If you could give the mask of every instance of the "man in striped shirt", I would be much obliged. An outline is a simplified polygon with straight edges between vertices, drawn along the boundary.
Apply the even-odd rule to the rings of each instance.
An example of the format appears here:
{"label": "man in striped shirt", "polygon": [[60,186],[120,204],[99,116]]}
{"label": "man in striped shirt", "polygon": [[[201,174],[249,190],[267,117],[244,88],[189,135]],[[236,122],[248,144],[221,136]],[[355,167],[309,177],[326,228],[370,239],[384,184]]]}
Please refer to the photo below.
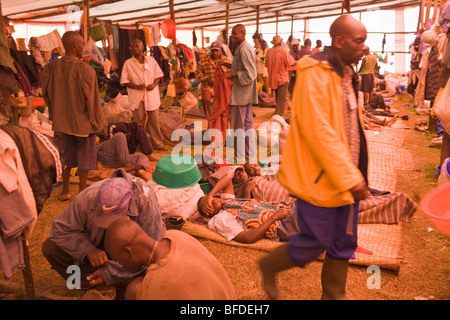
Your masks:
{"label": "man in striped shirt", "polygon": [[[201,59],[197,64],[197,68],[195,73],[196,79],[201,83],[202,104],[204,109],[209,123],[211,118],[212,112],[212,102],[214,94],[214,83],[215,79],[216,67],[219,62],[221,63],[231,64],[230,60],[226,56],[222,55],[222,45],[216,41],[211,44],[210,50],[211,50],[210,54]],[[222,65],[222,69],[226,67]]]}

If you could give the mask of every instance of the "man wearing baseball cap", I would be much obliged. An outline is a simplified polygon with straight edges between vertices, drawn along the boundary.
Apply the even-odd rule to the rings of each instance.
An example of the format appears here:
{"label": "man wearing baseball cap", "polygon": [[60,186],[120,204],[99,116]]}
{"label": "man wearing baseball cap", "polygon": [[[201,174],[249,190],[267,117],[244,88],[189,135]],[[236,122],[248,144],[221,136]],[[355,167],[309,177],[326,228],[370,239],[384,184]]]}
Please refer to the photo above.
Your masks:
{"label": "man wearing baseball cap", "polygon": [[53,220],[49,237],[43,244],[42,249],[44,255],[53,269],[57,271],[63,278],[68,279],[72,274],[67,272],[67,268],[72,265],[79,265],[81,277],[80,282],[80,289],[85,290],[100,284],[115,285],[126,282],[137,276],[139,272],[134,274],[127,271],[115,261],[110,260],[104,249],[103,241],[106,230],[111,223],[119,218],[127,217],[139,224],[144,231],[151,237],[159,240],[167,229],[162,219],[157,199],[152,189],[142,180],[119,169],[108,179],[97,182],[76,196],[69,206]]}
{"label": "man wearing baseball cap", "polygon": [[[216,128],[222,132],[224,138],[225,138],[228,125],[228,106],[229,94],[227,98],[225,90],[218,92],[213,107],[213,100],[215,87],[219,88],[221,84],[220,82],[216,87],[216,77],[217,67],[219,64],[224,72],[229,71],[226,65],[230,65],[231,61],[224,55],[222,55],[222,46],[218,41],[214,41],[210,47],[210,54],[204,57],[198,62],[195,74],[196,78],[200,83],[201,96],[203,108],[205,112],[208,122],[208,129]],[[223,104],[219,102],[223,100]]]}

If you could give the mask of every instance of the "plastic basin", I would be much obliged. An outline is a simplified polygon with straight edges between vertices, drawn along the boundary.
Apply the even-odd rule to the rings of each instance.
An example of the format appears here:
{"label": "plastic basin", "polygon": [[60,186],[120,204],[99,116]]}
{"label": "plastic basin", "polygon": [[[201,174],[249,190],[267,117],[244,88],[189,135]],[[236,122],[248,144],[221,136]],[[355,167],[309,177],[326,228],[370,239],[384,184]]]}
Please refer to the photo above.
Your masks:
{"label": "plastic basin", "polygon": [[171,189],[177,189],[190,187],[196,183],[201,179],[202,175],[194,158],[190,156],[181,154],[171,154],[161,158],[157,163],[154,171],[152,175],[152,180],[156,183]]}
{"label": "plastic basin", "polygon": [[165,20],[160,24],[160,29],[162,34],[165,38],[173,40],[176,36],[176,29],[174,21],[171,19],[169,18]]}
{"label": "plastic basin", "polygon": [[450,195],[450,181],[444,184],[439,186],[428,193],[424,196],[420,204],[420,207],[424,214],[428,216],[431,219],[438,229],[447,234],[450,235],[450,200],[449,202]]}

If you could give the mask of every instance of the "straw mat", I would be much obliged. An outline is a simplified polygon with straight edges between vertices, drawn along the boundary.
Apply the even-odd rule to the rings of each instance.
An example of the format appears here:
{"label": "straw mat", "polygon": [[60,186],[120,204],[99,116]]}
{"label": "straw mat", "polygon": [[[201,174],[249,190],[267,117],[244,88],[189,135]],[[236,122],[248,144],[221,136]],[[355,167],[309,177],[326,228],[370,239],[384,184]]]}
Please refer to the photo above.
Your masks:
{"label": "straw mat", "polygon": [[[358,245],[362,248],[369,250],[374,254],[355,253],[355,259],[350,260],[350,264],[368,266],[375,265],[381,268],[393,270],[399,270],[400,266],[400,259],[399,255],[401,240],[401,224],[394,225],[380,224],[358,224]],[[195,237],[206,239],[223,244],[268,252],[283,244],[282,242],[262,239],[253,244],[245,244],[234,241],[228,241],[219,234],[207,228],[206,226],[197,224],[187,221],[183,226],[181,230]]]}
{"label": "straw mat", "polygon": [[411,170],[413,167],[413,161],[410,152],[403,148],[405,137],[405,130],[387,127],[383,127],[381,132],[377,131],[365,131],[365,135],[368,142],[369,162],[368,173],[369,171],[369,186],[374,189],[395,192],[397,181],[396,170]]}

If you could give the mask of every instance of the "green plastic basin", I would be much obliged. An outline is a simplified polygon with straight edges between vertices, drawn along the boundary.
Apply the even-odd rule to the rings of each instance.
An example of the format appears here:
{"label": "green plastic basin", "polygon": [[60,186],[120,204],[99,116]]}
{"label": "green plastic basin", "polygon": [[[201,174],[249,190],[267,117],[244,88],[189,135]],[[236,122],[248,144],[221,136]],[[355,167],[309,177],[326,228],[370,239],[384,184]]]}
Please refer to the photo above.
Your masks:
{"label": "green plastic basin", "polygon": [[161,158],[157,163],[152,176],[154,182],[168,188],[177,189],[190,187],[199,181],[202,175],[194,158],[190,156],[181,154],[171,154]]}

